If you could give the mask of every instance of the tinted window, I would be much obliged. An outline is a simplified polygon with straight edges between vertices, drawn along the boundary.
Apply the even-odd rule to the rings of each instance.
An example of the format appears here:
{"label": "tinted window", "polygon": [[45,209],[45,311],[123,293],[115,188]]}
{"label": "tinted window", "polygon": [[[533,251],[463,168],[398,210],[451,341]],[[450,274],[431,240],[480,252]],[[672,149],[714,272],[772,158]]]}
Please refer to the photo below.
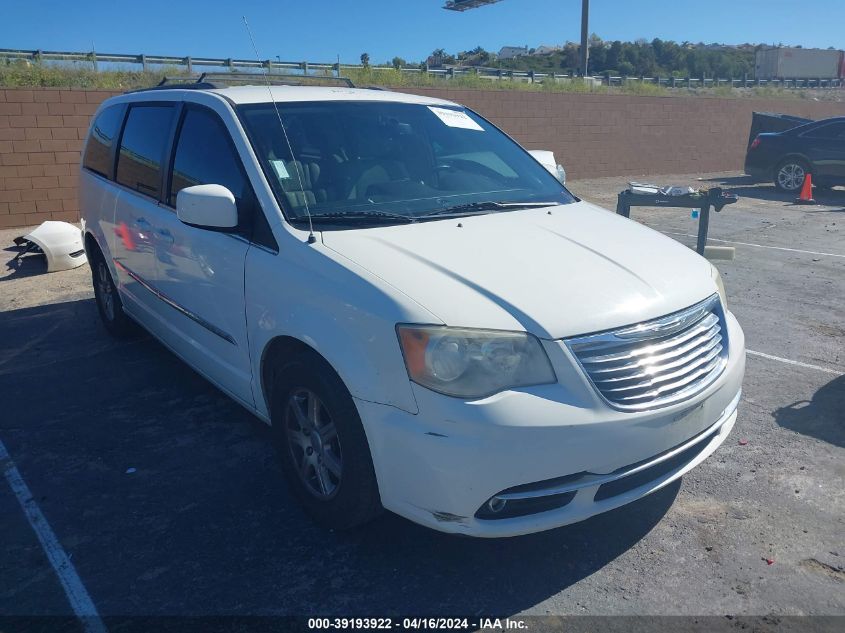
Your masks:
{"label": "tinted window", "polygon": [[162,160],[166,143],[169,136],[174,108],[166,105],[144,106],[131,106],[121,140],[116,177],[117,182],[147,195],[158,197]]}
{"label": "tinted window", "polygon": [[845,139],[845,123],[833,123],[831,124],[823,125],[809,131],[804,134],[804,137],[824,139]]}
{"label": "tinted window", "polygon": [[232,192],[238,204],[239,212],[245,213],[252,204],[252,191],[241,166],[241,162],[230,141],[228,131],[215,113],[208,110],[191,108],[186,112],[178,138],[173,163],[173,169],[168,200],[171,206],[175,206],[178,192],[186,187],[202,184],[216,184],[224,186]]}
{"label": "tinted window", "polygon": [[111,156],[112,143],[119,130],[123,115],[124,105],[116,105],[107,108],[96,118],[90,133],[83,162],[84,167],[106,177],[110,177],[112,169]]}

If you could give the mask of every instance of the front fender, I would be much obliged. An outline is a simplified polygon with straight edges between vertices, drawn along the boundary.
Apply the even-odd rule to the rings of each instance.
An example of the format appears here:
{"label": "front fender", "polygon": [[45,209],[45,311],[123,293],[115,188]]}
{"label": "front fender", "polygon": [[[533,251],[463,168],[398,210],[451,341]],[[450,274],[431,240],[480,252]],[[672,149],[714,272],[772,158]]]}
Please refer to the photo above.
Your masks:
{"label": "front fender", "polygon": [[269,417],[268,403],[261,379],[266,348],[279,336],[291,337],[313,348],[332,366],[355,398],[393,406],[413,414],[418,411],[395,331],[397,322],[417,322],[440,323],[436,317],[399,291],[372,274],[317,242],[309,245],[296,240],[285,241],[277,255],[254,247],[247,255],[245,278],[246,315],[250,336],[250,350],[255,398],[259,413]]}

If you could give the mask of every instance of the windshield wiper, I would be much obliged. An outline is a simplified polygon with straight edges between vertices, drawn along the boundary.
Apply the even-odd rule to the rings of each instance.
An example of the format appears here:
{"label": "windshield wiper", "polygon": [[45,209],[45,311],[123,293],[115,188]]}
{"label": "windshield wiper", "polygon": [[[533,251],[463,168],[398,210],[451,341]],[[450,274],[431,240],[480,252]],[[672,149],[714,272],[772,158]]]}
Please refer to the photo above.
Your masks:
{"label": "windshield wiper", "polygon": [[509,202],[487,201],[485,202],[476,202],[452,206],[437,210],[421,216],[417,216],[417,219],[423,219],[432,217],[473,215],[486,213],[491,211],[502,210],[513,210],[554,206],[560,203],[552,201],[532,202]]}
{"label": "windshield wiper", "polygon": [[[388,223],[412,223],[416,219],[403,215],[380,211],[357,211],[353,212],[338,212],[314,214],[311,215],[311,221],[315,224],[335,224],[348,222],[353,223],[365,223],[369,222]],[[301,222],[308,222],[307,216],[300,216],[295,219]]]}
{"label": "windshield wiper", "polygon": [[[427,214],[415,217],[383,211],[361,211],[339,212],[312,214],[311,219],[312,224],[375,223],[411,223],[436,217],[456,217],[486,213],[497,210],[511,210],[552,206],[557,205],[557,202],[505,202],[489,201],[457,205],[433,211]],[[303,223],[309,222],[307,216],[299,216],[294,220]]]}

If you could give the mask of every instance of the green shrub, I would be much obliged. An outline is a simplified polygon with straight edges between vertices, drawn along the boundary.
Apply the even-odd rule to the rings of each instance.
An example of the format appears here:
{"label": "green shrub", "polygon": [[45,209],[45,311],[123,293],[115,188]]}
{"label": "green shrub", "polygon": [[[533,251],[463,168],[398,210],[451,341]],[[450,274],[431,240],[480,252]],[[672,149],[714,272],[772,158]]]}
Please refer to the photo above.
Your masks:
{"label": "green shrub", "polygon": [[[717,87],[688,89],[682,85],[675,89],[631,79],[622,86],[597,86],[578,78],[560,77],[553,81],[550,77],[537,78],[534,83],[519,77],[485,77],[473,72],[463,73],[450,77],[444,74],[432,74],[424,72],[407,72],[391,66],[371,66],[366,67],[344,68],[342,74],[349,77],[357,86],[381,86],[399,89],[410,89],[418,87],[571,93],[626,94],[644,96],[701,96],[742,98],[747,96],[786,99],[817,98],[834,99],[841,99],[842,91],[835,90],[810,92],[803,90],[788,90],[770,87],[733,88],[727,84]],[[154,72],[123,69],[95,70],[91,62],[55,63],[33,63],[21,60],[11,61],[0,59],[0,87],[46,87],[127,90],[153,86],[159,83],[163,77],[186,77],[187,72],[185,67],[159,67]],[[256,77],[256,83],[263,80]]]}
{"label": "green shrub", "polygon": [[0,86],[13,88],[18,87],[44,87],[125,90],[153,86],[160,82],[164,76],[183,76],[187,73],[182,68],[162,68],[154,72],[149,71],[119,70],[95,71],[91,65],[79,63],[63,65],[39,64],[18,61],[11,63],[0,63]]}

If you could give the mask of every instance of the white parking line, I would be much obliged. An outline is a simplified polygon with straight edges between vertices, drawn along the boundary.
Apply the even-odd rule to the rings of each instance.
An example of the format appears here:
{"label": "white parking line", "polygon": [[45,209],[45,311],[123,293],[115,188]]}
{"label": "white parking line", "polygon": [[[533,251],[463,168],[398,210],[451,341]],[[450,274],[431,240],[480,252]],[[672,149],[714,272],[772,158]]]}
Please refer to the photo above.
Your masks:
{"label": "white parking line", "polygon": [[43,514],[35,501],[31,492],[8,453],[4,444],[0,440],[0,467],[3,471],[5,478],[18,500],[47,557],[59,579],[74,613],[79,619],[86,633],[108,633],[105,626],[80,578]]}
{"label": "white parking line", "polygon": [[812,369],[839,376],[841,372],[821,366],[801,362],[772,355],[752,350],[746,349],[747,354],[764,358],[796,366]]}
{"label": "white parking line", "polygon": [[[845,258],[845,254],[838,254],[797,249],[784,247],[770,246],[730,240],[719,239],[708,237],[708,241],[726,243],[768,249],[806,254],[832,257]],[[692,237],[697,237],[697,235],[668,231],[663,231],[668,234]]]}

